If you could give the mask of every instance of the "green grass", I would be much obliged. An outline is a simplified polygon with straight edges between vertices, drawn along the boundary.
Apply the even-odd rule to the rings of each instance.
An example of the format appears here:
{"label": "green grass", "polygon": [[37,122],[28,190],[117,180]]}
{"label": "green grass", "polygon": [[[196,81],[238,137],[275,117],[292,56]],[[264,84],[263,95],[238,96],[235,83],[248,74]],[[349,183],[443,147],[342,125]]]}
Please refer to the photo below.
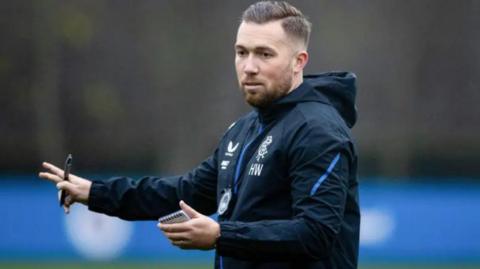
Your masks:
{"label": "green grass", "polygon": [[194,269],[212,269],[214,265],[206,263],[202,264],[188,263],[135,263],[131,262],[115,263],[84,263],[80,262],[76,263],[72,262],[44,262],[34,263],[30,262],[26,263],[20,262],[14,262],[10,263],[0,262],[0,268],[3,269],[72,269],[153,269],[187,269],[185,268]]}
{"label": "green grass", "polygon": [[363,264],[359,266],[359,269],[480,269],[480,264],[367,264]]}
{"label": "green grass", "polygon": [[[214,265],[207,263],[198,264],[194,263],[137,263],[139,262],[106,263],[58,262],[0,262],[0,268],[3,269],[78,269],[163,269],[212,269]],[[361,264],[358,269],[480,269],[480,264],[412,264]]]}

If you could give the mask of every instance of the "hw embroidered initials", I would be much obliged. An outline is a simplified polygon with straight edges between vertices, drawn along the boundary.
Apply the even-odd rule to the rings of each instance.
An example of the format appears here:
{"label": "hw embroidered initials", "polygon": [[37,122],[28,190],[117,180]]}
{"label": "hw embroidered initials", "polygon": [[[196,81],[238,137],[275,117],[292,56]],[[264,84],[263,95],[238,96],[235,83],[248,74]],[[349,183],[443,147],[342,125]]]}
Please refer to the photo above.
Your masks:
{"label": "hw embroidered initials", "polygon": [[253,163],[255,164],[252,164],[249,170],[248,175],[259,176],[260,176],[263,168],[263,164],[257,163]]}

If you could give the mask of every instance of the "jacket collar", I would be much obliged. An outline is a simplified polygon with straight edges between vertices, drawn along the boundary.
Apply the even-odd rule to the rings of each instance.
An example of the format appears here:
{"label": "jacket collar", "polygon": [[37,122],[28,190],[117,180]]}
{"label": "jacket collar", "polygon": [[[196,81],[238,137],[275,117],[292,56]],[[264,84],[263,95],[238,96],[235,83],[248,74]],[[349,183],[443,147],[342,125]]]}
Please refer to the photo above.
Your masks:
{"label": "jacket collar", "polygon": [[285,113],[289,111],[299,103],[301,102],[312,101],[320,102],[330,104],[330,103],[326,97],[314,90],[314,89],[310,84],[305,81],[303,81],[297,88],[293,90],[288,94],[276,100],[270,105],[264,108],[255,108],[256,113],[257,112],[259,120],[262,125],[266,125],[281,117]]}

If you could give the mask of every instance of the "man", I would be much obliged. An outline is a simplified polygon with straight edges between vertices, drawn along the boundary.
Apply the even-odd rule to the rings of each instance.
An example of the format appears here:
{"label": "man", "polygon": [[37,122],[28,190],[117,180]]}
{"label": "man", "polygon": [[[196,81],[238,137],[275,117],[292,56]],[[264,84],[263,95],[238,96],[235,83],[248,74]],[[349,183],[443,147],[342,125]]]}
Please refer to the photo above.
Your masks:
{"label": "man", "polygon": [[[91,181],[72,175],[69,182],[62,182],[63,170],[47,163],[42,164],[48,171],[38,175],[56,183],[58,188],[68,193],[65,210],[74,202],[86,203],[90,210],[130,220],[154,219],[182,208],[192,219],[179,224],[158,224],[160,228],[173,244],[184,249],[216,249],[215,268],[357,268],[357,262],[360,219],[356,178],[357,158],[349,130],[356,122],[355,97],[355,76],[350,73],[327,73],[303,77],[303,69],[308,60],[307,48],[311,25],[300,11],[285,2],[266,2],[254,3],[244,13],[238,31],[235,47],[235,63],[239,85],[247,102],[254,107],[253,111],[232,124],[223,137],[214,153],[198,167],[185,175],[164,178],[146,177],[136,181],[123,177],[102,181]],[[219,213],[218,222],[205,216]]]}

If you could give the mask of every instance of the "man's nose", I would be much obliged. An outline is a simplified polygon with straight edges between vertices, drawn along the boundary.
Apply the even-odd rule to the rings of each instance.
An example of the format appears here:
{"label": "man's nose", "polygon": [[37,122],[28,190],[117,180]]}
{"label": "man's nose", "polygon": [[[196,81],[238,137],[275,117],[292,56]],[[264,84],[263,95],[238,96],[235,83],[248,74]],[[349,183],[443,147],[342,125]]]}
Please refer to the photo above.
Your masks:
{"label": "man's nose", "polygon": [[244,72],[247,74],[257,74],[259,71],[258,65],[255,62],[255,58],[254,60],[251,56],[247,58],[244,67]]}

